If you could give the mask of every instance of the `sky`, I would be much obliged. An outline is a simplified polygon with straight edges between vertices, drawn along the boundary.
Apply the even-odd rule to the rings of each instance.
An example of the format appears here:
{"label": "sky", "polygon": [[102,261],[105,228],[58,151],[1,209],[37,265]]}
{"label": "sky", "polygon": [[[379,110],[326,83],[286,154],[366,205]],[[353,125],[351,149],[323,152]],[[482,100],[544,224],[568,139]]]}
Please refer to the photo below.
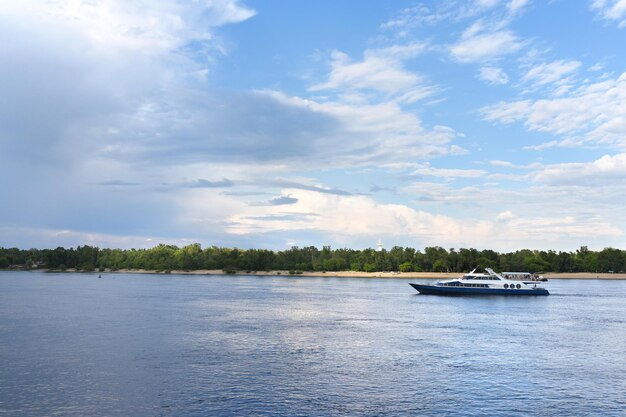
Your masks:
{"label": "sky", "polygon": [[380,238],[386,249],[393,246],[495,249],[501,251],[626,247],[626,0],[489,0],[395,1],[73,0],[0,0],[0,247],[47,248],[88,244],[101,247],[142,248],[165,244],[284,249],[294,246],[373,248]]}

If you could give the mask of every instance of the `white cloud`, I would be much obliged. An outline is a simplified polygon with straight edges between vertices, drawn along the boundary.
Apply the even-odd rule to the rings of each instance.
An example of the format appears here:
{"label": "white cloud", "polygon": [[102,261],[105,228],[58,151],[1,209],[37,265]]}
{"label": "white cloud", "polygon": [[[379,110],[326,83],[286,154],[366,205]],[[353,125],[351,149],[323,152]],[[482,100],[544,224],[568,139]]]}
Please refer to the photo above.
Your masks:
{"label": "white cloud", "polygon": [[489,9],[499,5],[501,2],[501,0],[476,0],[475,2],[475,6],[482,9]]}
{"label": "white cloud", "polygon": [[604,70],[606,66],[606,62],[599,62],[589,67],[589,71],[595,72]]}
{"label": "white cloud", "polygon": [[21,15],[29,20],[36,19],[42,24],[57,25],[76,32],[93,45],[104,48],[133,49],[142,53],[153,53],[167,51],[179,47],[190,40],[212,40],[211,29],[225,24],[242,22],[256,14],[253,10],[240,5],[236,0],[218,0],[207,2],[188,2],[173,0],[161,0],[132,2],[112,0],[106,2],[53,0],[42,2],[34,0],[22,0],[18,2],[4,2],[0,16],[14,17]]}
{"label": "white cloud", "polygon": [[387,99],[393,98],[401,102],[412,103],[433,94],[436,89],[425,84],[421,76],[405,69],[403,62],[415,57],[424,51],[426,45],[420,42],[406,45],[398,45],[386,48],[365,50],[363,61],[354,62],[344,53],[335,50],[331,55],[331,71],[327,81],[311,86],[309,91],[339,90],[344,92],[375,91],[384,94]]}
{"label": "white cloud", "polygon": [[591,8],[597,11],[604,19],[618,22],[618,27],[622,28],[626,27],[626,0],[592,0]]}
{"label": "white cloud", "polygon": [[[475,199],[483,190],[476,186],[472,186],[456,188],[452,187],[449,183],[420,181],[403,188],[401,191],[406,194],[415,196],[418,202],[423,203],[428,203],[443,204],[453,206],[458,204],[462,205]],[[467,208],[477,207],[477,205],[471,205]]]}
{"label": "white cloud", "polygon": [[[255,207],[231,217],[230,233],[242,234],[268,232],[276,229],[284,231],[308,229],[322,232],[340,239],[351,237],[370,238],[385,235],[392,236],[407,235],[415,239],[432,239],[443,242],[456,242],[467,233],[474,236],[484,236],[487,232],[482,223],[463,224],[448,217],[415,210],[406,206],[397,204],[381,204],[366,196],[349,196],[321,195],[307,191],[293,189],[282,191],[297,198],[298,202],[289,207],[289,213],[298,213],[303,216],[284,218],[279,216],[285,209],[278,207]],[[268,221],[273,215],[275,220]]]}
{"label": "white cloud", "polygon": [[515,216],[509,209],[498,214],[496,218],[496,221],[500,222],[505,221],[509,221],[516,217]]}
{"label": "white cloud", "polygon": [[522,100],[524,101],[506,102],[501,102],[495,105],[488,106],[481,109],[481,111],[485,119],[489,121],[498,121],[504,123],[512,123],[523,119],[531,110],[532,104],[532,100]]}
{"label": "white cloud", "polygon": [[605,238],[613,238],[623,236],[623,231],[607,222],[597,219],[585,220],[571,216],[559,217],[511,218],[506,220],[500,219],[507,222],[508,226],[505,230],[509,233],[511,233],[519,239],[522,235],[525,241],[550,240],[555,241],[554,237],[558,236],[563,239],[578,239],[578,241],[595,237],[602,236]]}
{"label": "white cloud", "polygon": [[[474,28],[470,28],[471,30],[463,35],[459,41],[450,47],[450,52],[453,57],[461,62],[480,62],[492,59],[518,51],[523,46],[523,42],[510,30],[501,30],[493,32],[482,33],[482,28],[478,30]],[[474,30],[479,32],[478,34]]]}
{"label": "white cloud", "polygon": [[[622,231],[599,217],[572,214],[562,215],[513,214],[511,210],[495,212],[491,220],[458,219],[443,215],[438,215],[399,204],[382,204],[367,196],[351,196],[319,195],[308,191],[284,189],[281,193],[287,193],[298,199],[297,203],[289,206],[288,211],[281,207],[249,207],[231,217],[228,230],[235,235],[262,234],[279,230],[288,235],[304,231],[321,232],[333,241],[350,243],[376,240],[379,236],[387,236],[386,240],[405,240],[416,243],[421,242],[456,247],[480,247],[516,249],[530,245],[534,248],[552,248],[556,242],[566,242],[573,247],[600,238],[618,238],[623,235]],[[483,207],[493,210],[495,201],[490,198],[476,199],[476,194],[468,195],[470,202],[479,203],[483,201]]]}
{"label": "white cloud", "polygon": [[492,160],[488,162],[494,166],[498,167],[502,167],[515,169],[524,170],[536,169],[541,168],[542,165],[538,163],[532,163],[523,165],[517,164],[513,164],[513,163],[509,161],[497,160]]}
{"label": "white cloud", "polygon": [[582,86],[559,98],[515,101],[511,102],[502,102],[498,104],[481,108],[485,120],[507,123],[522,121],[527,129],[537,131],[546,132],[565,137],[568,141],[561,144],[571,146],[581,145],[586,143],[621,148],[626,147],[626,72],[616,79],[609,79],[591,84]]}
{"label": "white cloud", "polygon": [[183,246],[198,242],[192,238],[174,238],[149,235],[148,236],[124,234],[117,235],[108,233],[87,232],[79,230],[65,230],[29,227],[0,227],[0,234],[2,238],[0,246],[7,245],[24,248],[30,247],[33,242],[38,242],[37,247],[41,249],[62,246],[67,248],[84,245],[89,245],[103,248],[144,249],[151,248],[159,244]]}
{"label": "white cloud", "polygon": [[543,151],[543,150],[555,147],[559,147],[560,143],[560,142],[553,140],[554,141],[545,142],[538,145],[532,145],[524,146],[523,148],[524,150],[528,150]]}
{"label": "white cloud", "polygon": [[481,67],[479,74],[479,78],[491,84],[496,85],[501,85],[509,83],[509,78],[502,68],[494,67]]}
{"label": "white cloud", "polygon": [[281,103],[335,120],[336,130],[329,132],[326,136],[317,138],[312,151],[304,157],[300,163],[322,166],[327,164],[337,166],[347,166],[355,164],[387,164],[397,162],[408,162],[417,159],[428,159],[439,155],[463,153],[463,149],[450,143],[459,134],[447,126],[435,126],[429,130],[423,127],[420,119],[412,113],[403,111],[401,107],[393,101],[376,104],[359,104],[330,101],[322,102],[287,96],[283,93],[274,91],[266,91],[265,94]]}
{"label": "white cloud", "polygon": [[[495,1],[486,0],[474,2],[464,14],[464,17],[478,17],[462,34],[455,44],[449,45],[449,54],[458,61],[466,63],[475,62],[485,63],[519,51],[527,42],[519,38],[513,31],[508,28],[513,20],[519,15],[529,2],[525,0]],[[492,83],[505,84],[506,74],[497,71],[492,65],[485,65],[485,71],[481,77]]]}
{"label": "white cloud", "polygon": [[528,145],[523,147],[522,149],[526,150],[541,151],[552,148],[576,148],[581,147],[585,145],[585,141],[579,138],[577,139],[566,139],[558,141],[554,140],[546,142],[536,145]]}
{"label": "white cloud", "polygon": [[[133,142],[128,127],[144,120],[146,115],[158,108],[159,101],[166,97],[173,107],[180,102],[182,92],[195,84],[191,77],[205,70],[213,55],[220,55],[224,49],[214,35],[215,27],[231,22],[239,22],[255,13],[233,1],[192,2],[178,1],[129,2],[112,0],[105,2],[52,0],[45,2],[26,0],[18,2],[5,2],[1,11],[0,37],[13,41],[0,43],[0,60],[13,64],[0,66],[0,76],[4,81],[0,86],[0,94],[5,98],[0,105],[0,133],[3,137],[0,147],[10,142],[11,150],[20,156],[23,146],[31,156],[39,154],[49,162],[62,158],[66,161],[80,152],[82,160],[97,150],[111,145],[107,139],[124,135],[124,143]],[[155,137],[159,132],[144,131],[137,134]],[[20,108],[30,108],[27,113]]]}
{"label": "white cloud", "polygon": [[452,2],[442,2],[433,7],[429,7],[423,3],[419,5],[402,9],[394,18],[380,25],[381,30],[395,31],[398,38],[402,38],[408,36],[412,30],[419,27],[436,25],[442,21],[454,18],[458,14],[457,5]]}
{"label": "white cloud", "polygon": [[573,60],[569,61],[562,60],[558,60],[553,62],[540,64],[533,66],[522,78],[523,81],[532,83],[538,86],[555,83],[560,84],[569,81],[569,77],[568,76],[576,72],[581,65],[581,62]]}
{"label": "white cloud", "polygon": [[597,186],[624,185],[624,179],[626,179],[626,153],[612,155],[606,155],[592,162],[580,163],[568,163],[554,164],[546,167],[534,176],[535,181],[547,184],[556,185]]}
{"label": "white cloud", "polygon": [[[25,1],[3,2],[0,11],[0,38],[12,40],[0,43],[0,61],[12,65],[0,65],[0,148],[0,187],[7,188],[7,204],[2,205],[1,213],[4,222],[14,225],[26,224],[39,229],[65,229],[81,233],[88,230],[96,234],[116,234],[141,235],[142,231],[159,229],[165,235],[171,233],[171,205],[162,193],[146,191],[144,184],[163,181],[162,165],[154,169],[154,154],[160,151],[173,161],[188,142],[177,136],[166,145],[158,140],[178,127],[184,116],[163,120],[171,115],[196,115],[189,96],[199,85],[192,75],[208,66],[208,61],[226,51],[216,35],[219,26],[244,20],[255,13],[235,1],[194,2],[166,0],[131,2],[121,1]],[[20,186],[9,185],[8,178],[20,177]],[[47,208],[33,202],[37,198],[45,199]],[[118,184],[105,190],[98,184]],[[139,184],[131,187],[121,185],[129,183]]]}
{"label": "white cloud", "polygon": [[[454,213],[454,218],[461,223],[474,219],[483,219],[494,227],[491,247],[518,249],[522,247],[552,249],[557,248],[575,248],[583,244],[601,248],[611,245],[622,245],[626,225],[623,220],[626,212],[622,202],[626,195],[626,185],[618,179],[618,175],[604,176],[605,182],[602,187],[593,184],[602,184],[602,180],[588,181],[586,185],[578,185],[575,178],[571,183],[566,182],[567,173],[561,171],[573,172],[577,167],[559,168],[555,166],[538,166],[526,175],[527,186],[511,188],[506,185],[488,184],[456,188],[454,183],[439,183],[417,182],[401,191],[415,196],[417,204],[429,207],[429,211],[441,213]],[[541,174],[552,170],[560,171],[558,178],[551,175],[550,181]]]}
{"label": "white cloud", "polygon": [[485,176],[487,172],[483,170],[471,169],[460,169],[438,168],[431,167],[429,164],[425,164],[425,165],[413,171],[413,175],[425,176],[429,176],[438,177],[446,179],[465,178],[477,178]]}
{"label": "white cloud", "polygon": [[[0,37],[16,41],[0,43],[0,59],[13,65],[0,65],[0,94],[5,99],[0,102],[0,188],[7,189],[1,217],[10,224],[34,224],[40,228],[142,236],[143,230],[160,230],[162,236],[197,236],[197,220],[223,244],[229,243],[225,229],[229,216],[249,206],[240,196],[222,196],[220,186],[235,192],[263,192],[281,185],[265,179],[304,169],[411,162],[464,151],[451,143],[458,133],[445,126],[424,127],[418,115],[403,110],[400,103],[414,102],[422,93],[420,79],[404,69],[402,62],[420,53],[424,45],[414,44],[367,51],[363,63],[391,62],[398,71],[385,79],[383,67],[378,79],[383,84],[378,101],[307,100],[272,91],[233,92],[228,90],[214,91],[195,76],[206,67],[205,58],[224,53],[214,26],[248,18],[253,12],[235,2],[192,2],[160,1],[128,4],[121,1],[102,2],[42,2],[29,2],[3,9]],[[362,75],[337,82],[340,92],[378,87]],[[199,202],[193,212],[177,205],[188,198]],[[46,207],[32,203],[33,189],[48,202]],[[395,86],[394,75],[408,76]],[[274,205],[294,201],[283,198],[267,205]],[[342,192],[328,186],[326,193]],[[20,188],[11,182],[19,176]]]}
{"label": "white cloud", "polygon": [[508,3],[507,8],[510,13],[517,13],[521,11],[529,2],[529,0],[512,0]]}

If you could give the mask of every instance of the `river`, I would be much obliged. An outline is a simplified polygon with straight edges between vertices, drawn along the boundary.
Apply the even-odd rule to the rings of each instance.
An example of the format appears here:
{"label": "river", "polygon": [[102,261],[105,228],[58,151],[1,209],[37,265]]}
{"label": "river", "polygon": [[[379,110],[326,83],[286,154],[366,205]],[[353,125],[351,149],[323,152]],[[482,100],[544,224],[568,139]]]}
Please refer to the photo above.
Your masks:
{"label": "river", "polygon": [[626,281],[554,280],[548,281],[549,297],[449,297],[418,295],[408,284],[409,280],[291,277],[142,275],[135,274],[93,274],[23,272],[0,272],[0,416],[301,416],[408,415],[433,416],[624,415],[626,408]]}

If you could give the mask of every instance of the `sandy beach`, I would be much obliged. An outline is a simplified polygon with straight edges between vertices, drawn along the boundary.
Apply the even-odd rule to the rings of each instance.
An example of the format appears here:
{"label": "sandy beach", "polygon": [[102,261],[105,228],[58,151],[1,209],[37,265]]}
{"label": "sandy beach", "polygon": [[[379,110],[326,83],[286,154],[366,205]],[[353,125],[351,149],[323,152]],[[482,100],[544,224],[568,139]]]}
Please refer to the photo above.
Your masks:
{"label": "sandy beach", "polygon": [[[231,275],[279,276],[322,277],[357,278],[383,278],[406,279],[444,279],[461,277],[462,273],[412,272],[375,272],[371,273],[355,271],[322,272],[316,271],[303,272],[302,274],[290,275],[288,271],[273,270],[275,271],[253,271],[249,272],[241,271]],[[542,275],[548,279],[588,279],[621,280],[626,279],[626,273],[590,273],[546,273]],[[197,275],[224,275],[224,270],[196,270],[192,271],[172,270],[170,274]],[[125,269],[114,272],[123,273],[140,273],[157,274],[163,272],[139,269],[140,270],[131,270]]]}

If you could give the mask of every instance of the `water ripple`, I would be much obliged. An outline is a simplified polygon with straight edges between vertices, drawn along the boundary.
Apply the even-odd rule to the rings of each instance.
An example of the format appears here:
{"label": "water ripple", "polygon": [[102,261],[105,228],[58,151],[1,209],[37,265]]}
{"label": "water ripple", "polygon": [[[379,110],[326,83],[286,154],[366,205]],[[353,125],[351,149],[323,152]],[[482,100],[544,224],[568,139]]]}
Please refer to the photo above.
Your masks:
{"label": "water ripple", "polygon": [[509,297],[453,298],[416,295],[404,280],[374,280],[315,278],[136,276],[117,275],[98,279],[88,275],[0,273],[0,415],[103,416],[323,416],[382,415],[467,416],[588,415],[621,416],[626,408],[626,281],[549,281],[550,297],[513,298]]}

